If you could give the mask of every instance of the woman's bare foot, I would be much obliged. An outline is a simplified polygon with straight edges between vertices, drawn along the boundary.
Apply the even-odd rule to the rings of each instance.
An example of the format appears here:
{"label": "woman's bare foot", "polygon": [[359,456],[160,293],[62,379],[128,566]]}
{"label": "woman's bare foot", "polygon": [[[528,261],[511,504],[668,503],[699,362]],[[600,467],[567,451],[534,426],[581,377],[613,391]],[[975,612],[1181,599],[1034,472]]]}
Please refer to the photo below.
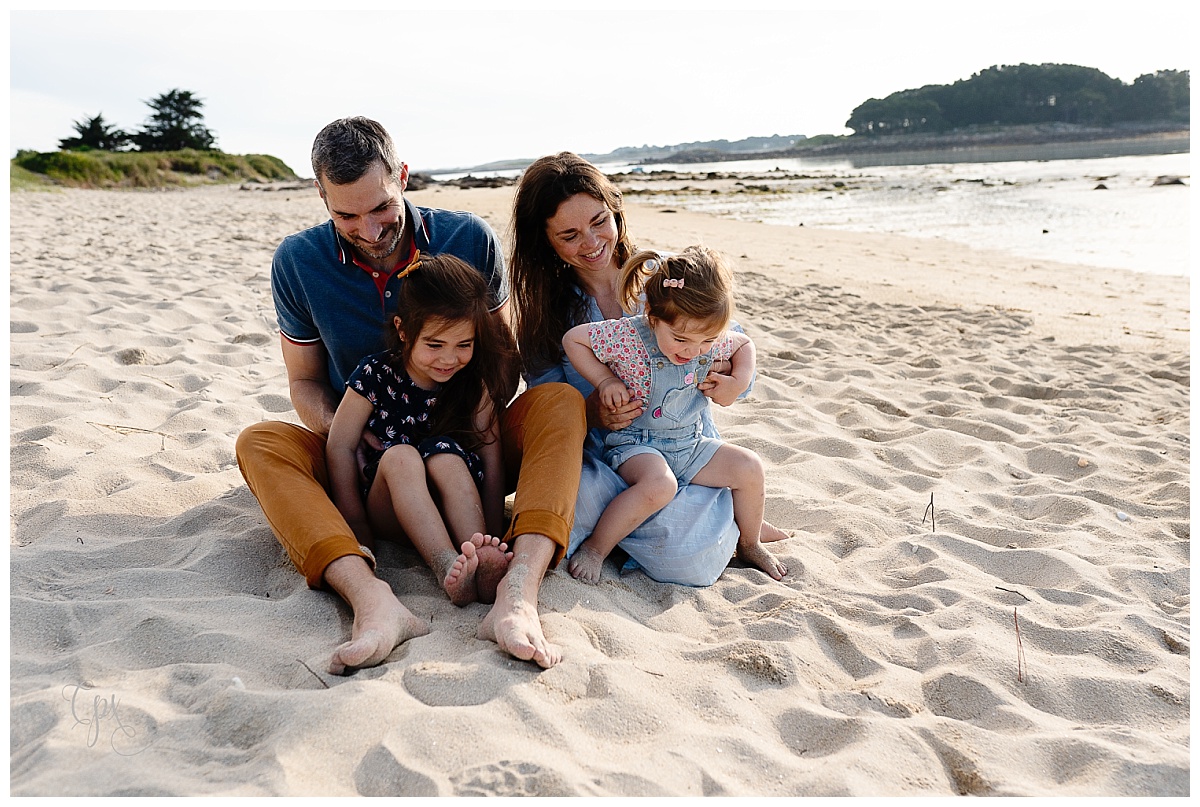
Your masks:
{"label": "woman's bare foot", "polygon": [[537,595],[541,580],[556,549],[552,540],[543,535],[531,533],[519,537],[520,545],[508,571],[498,586],[496,603],[482,621],[477,633],[479,639],[496,642],[501,650],[521,660],[531,660],[546,669],[562,661],[562,649],[546,641],[536,607]]}
{"label": "woman's bare foot", "polygon": [[601,578],[601,570],[605,556],[586,546],[586,542],[580,545],[568,560],[568,572],[575,578],[591,584],[598,583]]}
{"label": "woman's bare foot", "polygon": [[476,576],[476,584],[479,602],[492,603],[496,600],[497,589],[507,570],[513,555],[506,544],[495,537],[476,533],[471,539],[473,543],[479,538],[477,555],[479,560]]}
{"label": "woman's bare foot", "polygon": [[335,649],[328,668],[331,674],[342,675],[351,669],[378,665],[398,646],[405,641],[429,633],[429,626],[414,615],[399,602],[386,581],[376,578],[361,591],[361,597],[356,598],[351,640]]}
{"label": "woman's bare foot", "polygon": [[768,543],[786,539],[792,537],[792,533],[788,531],[776,527],[765,519],[762,523],[759,539],[760,543]]}
{"label": "woman's bare foot", "polygon": [[788,572],[787,566],[777,559],[759,541],[745,546],[739,544],[737,551],[738,559],[760,569],[776,580],[781,580]]}
{"label": "woman's bare foot", "polygon": [[443,586],[452,603],[458,607],[478,600],[476,574],[479,564],[478,550],[479,545],[474,538],[463,544],[457,557],[444,577]]}

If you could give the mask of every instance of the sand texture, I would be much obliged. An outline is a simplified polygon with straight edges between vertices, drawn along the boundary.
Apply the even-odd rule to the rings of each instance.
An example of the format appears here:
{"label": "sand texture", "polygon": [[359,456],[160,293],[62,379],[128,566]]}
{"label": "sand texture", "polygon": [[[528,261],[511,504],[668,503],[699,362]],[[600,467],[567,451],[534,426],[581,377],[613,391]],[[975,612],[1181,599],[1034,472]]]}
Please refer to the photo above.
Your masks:
{"label": "sand texture", "polygon": [[[1030,261],[932,241],[734,222],[634,203],[629,224],[640,247],[679,248],[700,240],[733,256],[740,270],[740,318],[758,345],[759,377],[753,397],[716,415],[726,439],[758,451],[768,465],[768,518],[796,535],[775,547],[793,571],[780,583],[736,562],[707,590],[658,583],[608,562],[597,587],[553,570],[541,587],[545,632],[564,649],[564,662],[547,671],[511,659],[474,635],[486,606],[454,607],[410,548],[384,546],[380,574],[433,630],[396,650],[384,665],[340,679],[323,672],[331,649],[349,636],[349,611],[329,593],[308,589],[273,536],[237,468],[233,443],[240,428],[263,419],[293,420],[269,289],[269,258],[282,236],[327,218],[315,191],[221,188],[156,193],[77,190],[11,195],[10,366],[11,794],[16,795],[1188,795],[1190,772],[1189,308],[1187,279]],[[504,234],[511,188],[415,191],[414,202],[479,212]]]}

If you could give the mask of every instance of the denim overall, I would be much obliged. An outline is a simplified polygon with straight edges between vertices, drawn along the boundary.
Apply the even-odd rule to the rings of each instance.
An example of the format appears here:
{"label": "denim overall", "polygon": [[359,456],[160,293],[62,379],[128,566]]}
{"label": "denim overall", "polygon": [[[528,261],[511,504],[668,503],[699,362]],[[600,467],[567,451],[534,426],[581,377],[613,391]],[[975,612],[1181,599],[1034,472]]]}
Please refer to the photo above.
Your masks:
{"label": "denim overall", "polygon": [[614,470],[634,455],[646,453],[661,454],[681,485],[686,485],[711,459],[722,444],[720,440],[703,436],[702,414],[710,403],[697,387],[704,380],[713,362],[708,354],[703,354],[682,365],[675,365],[659,350],[656,339],[644,314],[631,318],[648,353],[651,377],[650,394],[643,412],[633,423],[619,431],[610,432],[605,439],[605,459]]}

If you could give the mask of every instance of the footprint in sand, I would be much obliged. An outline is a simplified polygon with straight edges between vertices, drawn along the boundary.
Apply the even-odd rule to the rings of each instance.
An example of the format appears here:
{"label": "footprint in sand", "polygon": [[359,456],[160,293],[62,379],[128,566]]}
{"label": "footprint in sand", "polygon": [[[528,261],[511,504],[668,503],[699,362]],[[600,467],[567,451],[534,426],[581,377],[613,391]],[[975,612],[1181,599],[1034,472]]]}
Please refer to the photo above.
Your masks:
{"label": "footprint in sand", "polygon": [[367,752],[356,768],[354,774],[354,784],[359,795],[371,797],[399,796],[410,797],[432,797],[440,795],[436,782],[426,775],[407,767],[397,759],[396,755],[384,745],[378,745]]}
{"label": "footprint in sand", "polygon": [[502,760],[496,763],[467,769],[450,777],[455,796],[576,796],[581,794],[574,790],[562,776],[533,763]]}

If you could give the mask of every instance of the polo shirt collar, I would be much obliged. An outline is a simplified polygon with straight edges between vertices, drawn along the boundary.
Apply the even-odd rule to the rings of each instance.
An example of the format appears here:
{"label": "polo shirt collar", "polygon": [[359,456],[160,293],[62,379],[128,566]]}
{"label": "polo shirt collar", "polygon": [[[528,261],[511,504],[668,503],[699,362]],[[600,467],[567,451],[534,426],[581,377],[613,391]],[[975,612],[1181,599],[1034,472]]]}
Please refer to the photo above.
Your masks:
{"label": "polo shirt collar", "polygon": [[[429,236],[424,219],[417,208],[406,196],[401,199],[405,205],[406,223],[411,221],[413,228],[413,249],[409,255],[400,259],[392,271],[407,263],[418,250],[427,251],[430,243]],[[349,245],[337,230],[331,218],[330,225],[335,237],[335,241],[338,251],[338,259],[345,266],[356,265],[362,267],[354,260],[353,253]]]}

